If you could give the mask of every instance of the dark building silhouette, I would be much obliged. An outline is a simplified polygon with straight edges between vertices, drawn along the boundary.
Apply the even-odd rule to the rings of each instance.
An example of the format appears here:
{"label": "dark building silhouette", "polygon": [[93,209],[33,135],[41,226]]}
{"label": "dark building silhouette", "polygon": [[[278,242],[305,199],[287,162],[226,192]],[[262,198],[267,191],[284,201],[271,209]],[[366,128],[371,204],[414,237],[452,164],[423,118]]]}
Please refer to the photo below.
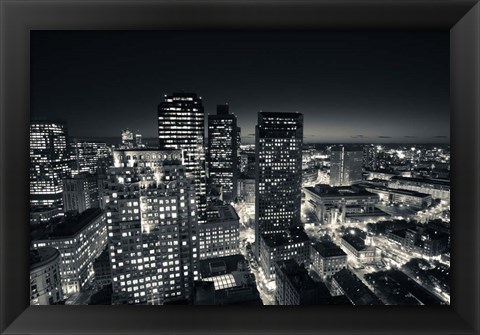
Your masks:
{"label": "dark building silhouette", "polygon": [[258,112],[258,124],[256,128],[256,142],[255,147],[256,153],[255,176],[256,180],[255,185],[256,197],[255,201],[256,243],[256,256],[260,256],[260,239],[262,234],[282,233],[292,226],[296,226],[300,224],[302,173],[303,116],[299,113],[274,113]]}
{"label": "dark building silhouette", "polygon": [[217,114],[213,115],[208,114],[208,141],[207,156],[208,178],[209,188],[213,189],[219,194],[221,199],[227,202],[231,202],[236,198],[237,194],[238,152],[238,133],[237,120],[236,116],[230,113],[228,105],[217,105]]}
{"label": "dark building silhouette", "polygon": [[308,271],[294,260],[288,260],[275,262],[276,271],[276,284],[275,301],[276,305],[308,305],[327,304],[331,296],[326,286],[322,283],[317,283],[308,275]]}

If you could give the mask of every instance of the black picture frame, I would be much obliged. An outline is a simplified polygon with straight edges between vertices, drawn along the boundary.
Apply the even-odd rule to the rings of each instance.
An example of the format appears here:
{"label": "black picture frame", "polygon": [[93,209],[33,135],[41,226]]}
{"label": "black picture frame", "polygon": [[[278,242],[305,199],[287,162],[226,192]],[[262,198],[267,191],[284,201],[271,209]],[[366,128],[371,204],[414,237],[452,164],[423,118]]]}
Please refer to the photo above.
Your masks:
{"label": "black picture frame", "polygon": [[[479,185],[480,46],[480,4],[474,0],[388,1],[299,1],[287,0],[241,1],[235,0],[213,1],[84,1],[0,0],[1,47],[0,182],[0,262],[0,331],[4,334],[213,334],[336,334],[476,334],[480,333],[479,286]],[[51,30],[140,30],[161,29],[184,30],[313,30],[451,31],[451,115],[452,263],[452,298],[450,306],[424,306],[420,307],[390,306],[247,307],[183,306],[156,307],[136,306],[29,306],[29,275],[28,271],[29,227],[28,149],[29,145],[29,30]]]}

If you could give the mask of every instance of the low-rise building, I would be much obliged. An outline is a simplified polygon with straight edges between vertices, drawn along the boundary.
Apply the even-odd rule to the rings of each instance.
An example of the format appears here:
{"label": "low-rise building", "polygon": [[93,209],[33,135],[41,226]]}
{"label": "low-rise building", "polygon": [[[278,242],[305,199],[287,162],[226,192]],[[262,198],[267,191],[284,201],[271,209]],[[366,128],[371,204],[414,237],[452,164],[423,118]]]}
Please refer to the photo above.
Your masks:
{"label": "low-rise building", "polygon": [[390,178],[388,185],[389,188],[401,189],[419,192],[429,194],[435,199],[439,199],[444,200],[450,202],[450,181],[448,180],[437,179],[421,178],[412,178],[397,176]]}
{"label": "low-rise building", "polygon": [[266,278],[273,279],[275,272],[275,262],[283,260],[294,259],[300,264],[308,264],[310,260],[310,247],[311,243],[309,238],[302,227],[292,227],[284,233],[263,234],[260,241],[260,264]]}
{"label": "low-rise building", "polygon": [[302,189],[305,194],[305,203],[308,209],[312,211],[321,222],[326,224],[345,223],[347,217],[352,215],[357,217],[360,216],[372,216],[377,215],[375,206],[379,201],[379,195],[357,188],[349,187],[332,187],[328,185],[318,184],[314,187],[305,187]]}
{"label": "low-rise building", "polygon": [[312,269],[323,279],[328,279],[337,272],[347,267],[347,254],[338,246],[334,243],[329,241],[322,241],[313,244],[311,247],[310,257],[311,256]]}
{"label": "low-rise building", "polygon": [[60,273],[60,264],[61,258],[60,253],[57,249],[49,247],[42,247],[30,251],[30,305],[49,305],[57,303],[63,300],[63,296]]}
{"label": "low-rise building", "polygon": [[331,291],[332,295],[343,295],[347,297],[350,302],[354,305],[383,305],[379,298],[354,274],[348,269],[343,269],[335,274],[332,278],[331,287]]}
{"label": "low-rise building", "polygon": [[234,208],[230,205],[223,205],[219,206],[211,206],[207,208],[207,223],[199,225],[198,230],[199,239],[200,259],[204,259],[216,257],[220,257],[238,254],[239,250],[239,218]]}
{"label": "low-rise building", "polygon": [[60,272],[63,292],[66,294],[71,294],[79,292],[87,283],[93,279],[93,260],[98,257],[106,246],[106,230],[105,217],[103,211],[98,208],[92,208],[80,214],[67,216],[60,222],[55,225],[51,231],[47,231],[40,237],[32,242],[32,247],[35,249],[46,246],[55,248],[61,253]]}
{"label": "low-rise building", "polygon": [[378,194],[381,201],[385,201],[389,203],[403,204],[414,207],[421,208],[425,208],[432,204],[432,197],[430,194],[422,193],[415,191],[406,190],[400,189],[393,189],[385,187],[375,186],[366,186],[365,189],[371,193]]}
{"label": "low-rise building", "polygon": [[362,264],[368,263],[372,263],[377,262],[381,260],[381,250],[374,246],[365,245],[365,241],[361,237],[349,234],[345,234],[341,240],[341,245],[344,251],[355,261]]}
{"label": "low-rise building", "polygon": [[331,296],[326,286],[322,283],[317,283],[308,275],[308,271],[302,266],[292,259],[275,262],[276,274],[275,279],[276,283],[275,298],[275,305],[311,305],[326,304]]}

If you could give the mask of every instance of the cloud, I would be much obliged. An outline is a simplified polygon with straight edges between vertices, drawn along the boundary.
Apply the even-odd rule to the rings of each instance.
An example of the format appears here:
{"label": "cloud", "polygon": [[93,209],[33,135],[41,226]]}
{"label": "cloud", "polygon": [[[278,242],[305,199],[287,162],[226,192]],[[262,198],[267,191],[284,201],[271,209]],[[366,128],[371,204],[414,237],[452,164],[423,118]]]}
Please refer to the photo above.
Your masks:
{"label": "cloud", "polygon": [[413,136],[407,135],[408,136],[404,136],[404,138],[417,138],[417,136]]}
{"label": "cloud", "polygon": [[358,134],[360,135],[354,135],[349,137],[356,139],[364,139],[369,137],[364,135]]}
{"label": "cloud", "polygon": [[378,136],[378,138],[385,138],[383,139],[393,138],[390,136]]}
{"label": "cloud", "polygon": [[440,135],[438,136],[434,136],[434,138],[447,138],[449,137],[444,135]]}

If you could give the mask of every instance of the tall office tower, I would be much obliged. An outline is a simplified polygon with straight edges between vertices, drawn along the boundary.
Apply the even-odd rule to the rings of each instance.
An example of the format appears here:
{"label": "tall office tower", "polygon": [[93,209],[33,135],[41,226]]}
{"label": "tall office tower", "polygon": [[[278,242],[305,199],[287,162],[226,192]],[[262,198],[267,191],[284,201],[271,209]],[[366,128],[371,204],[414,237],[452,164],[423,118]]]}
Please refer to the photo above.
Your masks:
{"label": "tall office tower", "polygon": [[192,298],[194,280],[200,279],[198,266],[199,254],[195,189],[186,175],[186,168],[181,164],[181,150],[167,149],[157,150],[136,149],[114,151],[114,167],[109,169],[107,183],[104,193],[104,204],[107,216],[108,246],[112,270],[113,304],[162,304]]}
{"label": "tall office tower", "polygon": [[377,167],[377,148],[374,144],[370,144],[368,145],[364,145],[363,148],[363,167],[368,170],[375,170]]}
{"label": "tall office tower", "polygon": [[71,153],[71,157],[73,162],[72,171],[72,175],[75,175],[84,172],[92,174],[96,173],[101,166],[103,161],[111,158],[111,150],[106,143],[91,142],[85,141],[78,141],[76,138],[71,144],[70,142]]}
{"label": "tall office tower", "polygon": [[30,204],[32,209],[44,207],[59,208],[62,206],[63,178],[70,175],[70,163],[67,142],[67,128],[65,123],[54,121],[32,121],[30,124]]}
{"label": "tall office tower", "polygon": [[330,185],[333,186],[348,186],[362,182],[363,149],[361,147],[349,146],[334,146],[331,150]]}
{"label": "tall office tower", "polygon": [[63,179],[63,198],[64,212],[74,211],[81,213],[90,208],[99,208],[99,193],[97,179],[96,175],[85,173],[81,173],[69,178]]}
{"label": "tall office tower", "polygon": [[255,189],[256,193],[255,204],[256,239],[255,245],[257,258],[260,254],[260,239],[263,234],[282,233],[292,226],[300,225],[302,170],[303,118],[303,113],[274,113],[258,112],[258,124],[256,128]]}
{"label": "tall office tower", "polygon": [[208,178],[209,187],[217,191],[221,199],[227,202],[234,201],[237,195],[237,169],[238,165],[237,158],[238,139],[237,120],[236,116],[229,112],[229,105],[217,105],[217,115],[208,115],[208,143],[207,156]]}
{"label": "tall office tower", "polygon": [[164,101],[158,107],[158,123],[159,145],[160,149],[169,148],[180,149],[182,152],[183,162],[188,176],[194,179],[194,184],[196,193],[199,223],[206,223],[206,182],[205,161],[204,138],[205,134],[204,115],[204,110],[201,98],[193,93],[176,93],[165,97]]}

